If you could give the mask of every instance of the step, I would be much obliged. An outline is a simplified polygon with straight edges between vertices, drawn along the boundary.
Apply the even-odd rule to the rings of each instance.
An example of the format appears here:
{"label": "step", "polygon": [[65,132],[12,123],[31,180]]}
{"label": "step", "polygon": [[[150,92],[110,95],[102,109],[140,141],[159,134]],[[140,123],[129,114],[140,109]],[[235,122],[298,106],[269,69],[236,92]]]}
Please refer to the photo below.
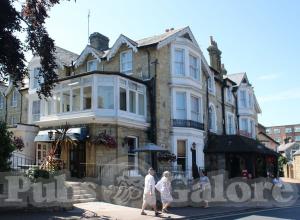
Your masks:
{"label": "step", "polygon": [[86,198],[95,198],[95,196],[91,194],[82,194],[80,195],[73,195],[72,199],[73,198],[75,199]]}
{"label": "step", "polygon": [[73,199],[73,202],[78,203],[84,203],[97,201],[97,199],[95,198],[85,198],[81,199]]}

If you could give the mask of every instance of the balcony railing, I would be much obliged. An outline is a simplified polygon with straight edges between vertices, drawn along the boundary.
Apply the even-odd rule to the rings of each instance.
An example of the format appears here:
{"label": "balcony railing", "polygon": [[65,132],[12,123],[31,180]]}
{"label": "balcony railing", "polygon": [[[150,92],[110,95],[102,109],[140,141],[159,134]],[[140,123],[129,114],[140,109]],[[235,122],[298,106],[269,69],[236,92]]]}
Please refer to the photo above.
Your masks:
{"label": "balcony railing", "polygon": [[182,119],[173,119],[172,121],[173,127],[180,127],[193,128],[201,130],[204,130],[204,124],[199,122],[190,120]]}

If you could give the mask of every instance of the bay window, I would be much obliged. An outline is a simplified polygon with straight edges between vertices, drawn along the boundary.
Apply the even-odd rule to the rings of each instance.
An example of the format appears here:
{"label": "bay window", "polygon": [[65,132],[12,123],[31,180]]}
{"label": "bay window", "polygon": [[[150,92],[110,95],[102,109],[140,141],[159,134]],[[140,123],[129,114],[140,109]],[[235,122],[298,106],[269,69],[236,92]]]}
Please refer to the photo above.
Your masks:
{"label": "bay window", "polygon": [[132,113],[136,113],[136,92],[131,90],[129,92],[129,111]]}
{"label": "bay window", "polygon": [[242,118],[241,121],[241,130],[247,132],[248,132],[248,119],[244,118]]}
{"label": "bay window", "polygon": [[69,112],[70,110],[70,92],[69,90],[67,91],[63,91],[62,94],[62,112]]}
{"label": "bay window", "polygon": [[121,52],[120,57],[120,72],[125,73],[127,74],[132,73],[133,67],[133,61],[132,50],[128,50],[128,51]]}
{"label": "bay window", "polygon": [[73,89],[72,92],[72,111],[80,111],[81,107],[80,100],[82,99],[80,98],[81,96],[80,94],[81,92],[80,88],[75,88],[77,89]]}
{"label": "bay window", "polygon": [[145,98],[144,94],[138,94],[139,111],[139,113],[138,111],[139,115],[145,115]]}
{"label": "bay window", "polygon": [[246,95],[246,91],[244,90],[242,90],[239,92],[240,96],[240,100],[239,98],[240,102],[241,107],[246,108],[247,106]]}
{"label": "bay window", "polygon": [[174,62],[175,60],[174,64],[175,68],[175,75],[181,75],[181,76],[185,75],[185,63],[184,58],[185,54],[184,53],[184,49],[180,49],[178,48],[176,49],[175,50],[175,57]]}
{"label": "bay window", "polygon": [[201,122],[200,107],[200,99],[198,97],[192,96],[191,97],[191,119],[192,121]]}
{"label": "bay window", "polygon": [[90,86],[86,87],[84,87],[83,90],[83,110],[88,110],[92,108],[92,87]]}
{"label": "bay window", "polygon": [[33,122],[41,120],[40,119],[40,100],[35,100],[37,101],[33,101],[32,104],[32,120]]}
{"label": "bay window", "polygon": [[198,80],[200,80],[200,73],[199,62],[198,58],[192,55],[189,55],[189,63],[190,75],[193,79]]}
{"label": "bay window", "polygon": [[126,111],[127,109],[127,96],[126,89],[121,87],[120,88],[120,93],[119,91],[120,99],[120,110]]}
{"label": "bay window", "polygon": [[98,86],[98,92],[97,96],[98,102],[98,108],[103,109],[114,109],[114,87],[112,86]]}
{"label": "bay window", "polygon": [[186,105],[186,93],[184,92],[176,92],[176,119],[185,119],[187,118]]}

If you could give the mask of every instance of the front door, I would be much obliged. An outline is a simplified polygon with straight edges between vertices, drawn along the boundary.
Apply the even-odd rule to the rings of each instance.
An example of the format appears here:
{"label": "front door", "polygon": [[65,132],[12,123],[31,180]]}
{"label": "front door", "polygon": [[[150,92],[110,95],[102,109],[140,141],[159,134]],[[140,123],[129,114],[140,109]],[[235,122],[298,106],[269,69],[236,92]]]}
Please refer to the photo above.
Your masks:
{"label": "front door", "polygon": [[72,145],[70,148],[70,169],[71,177],[74,177],[81,178],[85,176],[86,158],[85,145],[86,144],[81,142],[76,145]]}

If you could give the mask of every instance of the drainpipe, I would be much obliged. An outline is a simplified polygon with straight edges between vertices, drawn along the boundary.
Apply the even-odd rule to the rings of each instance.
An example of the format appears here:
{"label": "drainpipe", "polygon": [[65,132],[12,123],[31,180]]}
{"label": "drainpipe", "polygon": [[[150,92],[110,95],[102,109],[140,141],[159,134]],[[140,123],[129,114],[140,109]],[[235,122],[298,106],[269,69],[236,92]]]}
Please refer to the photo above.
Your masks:
{"label": "drainpipe", "polygon": [[8,98],[9,97],[5,96],[5,121],[7,125],[7,116],[8,106],[7,108],[8,104]]}
{"label": "drainpipe", "polygon": [[156,58],[155,60],[152,64],[156,65],[155,66],[154,71],[153,85],[152,90],[153,88],[153,114],[151,120],[152,118],[153,126],[153,141],[156,145],[157,143],[157,104],[156,100],[157,96],[156,93],[157,95],[157,67],[158,61]]}
{"label": "drainpipe", "polygon": [[222,106],[222,121],[223,131],[223,135],[226,135],[227,131],[226,133],[226,125],[225,127],[226,123],[225,110],[224,90],[226,86],[225,84],[226,80],[222,79],[222,87],[221,92],[222,104],[221,102]]}
{"label": "drainpipe", "polygon": [[210,131],[209,130],[209,93],[208,84],[209,76],[207,76],[206,79],[206,105],[207,121],[207,128],[206,126],[207,135],[209,136]]}

